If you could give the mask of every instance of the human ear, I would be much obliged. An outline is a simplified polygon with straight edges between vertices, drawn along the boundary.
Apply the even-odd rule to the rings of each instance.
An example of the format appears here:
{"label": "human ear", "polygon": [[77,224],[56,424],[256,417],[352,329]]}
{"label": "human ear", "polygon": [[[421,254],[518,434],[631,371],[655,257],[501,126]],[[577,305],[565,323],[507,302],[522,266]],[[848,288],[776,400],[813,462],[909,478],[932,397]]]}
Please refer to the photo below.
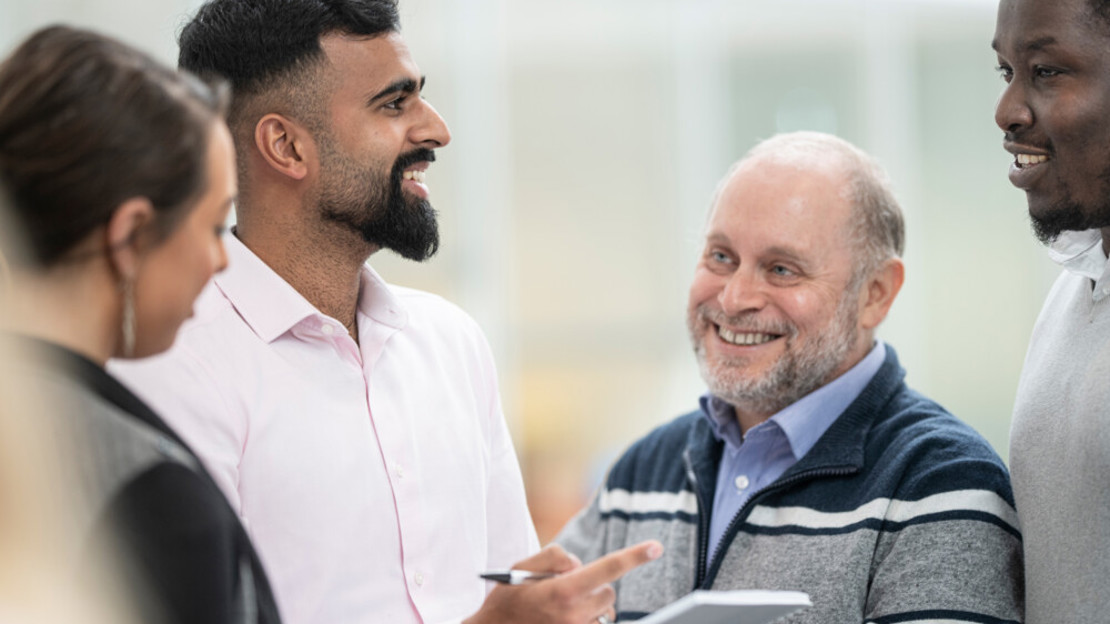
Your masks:
{"label": "human ear", "polygon": [[124,201],[113,213],[106,227],[107,246],[111,264],[121,278],[131,280],[137,275],[142,253],[140,237],[146,227],[155,221],[155,211],[148,198],[138,197]]}
{"label": "human ear", "polygon": [[902,286],[904,279],[904,264],[900,258],[890,258],[884,262],[882,266],[869,277],[862,289],[860,300],[861,307],[859,321],[861,327],[868,330],[875,328],[883,321]]}
{"label": "human ear", "polygon": [[255,144],[263,160],[276,171],[295,180],[302,180],[308,173],[308,159],[314,156],[314,146],[306,129],[282,115],[272,113],[263,116],[255,126],[254,137]]}

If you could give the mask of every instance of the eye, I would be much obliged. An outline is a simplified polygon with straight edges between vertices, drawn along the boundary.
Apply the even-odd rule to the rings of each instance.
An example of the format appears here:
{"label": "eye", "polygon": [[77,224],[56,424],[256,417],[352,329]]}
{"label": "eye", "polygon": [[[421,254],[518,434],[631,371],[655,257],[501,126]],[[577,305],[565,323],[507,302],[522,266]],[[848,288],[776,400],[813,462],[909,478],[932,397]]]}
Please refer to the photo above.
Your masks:
{"label": "eye", "polygon": [[795,275],[794,271],[787,267],[780,264],[771,266],[771,272],[778,276],[786,277]]}
{"label": "eye", "polygon": [[730,273],[736,269],[736,263],[732,255],[725,250],[718,248],[711,248],[706,250],[703,261],[706,268],[715,273],[724,275]]}
{"label": "eye", "polygon": [[402,95],[384,104],[383,107],[384,108],[391,111],[402,111],[404,104],[408,97],[408,95]]}
{"label": "eye", "polygon": [[1039,65],[1033,67],[1033,75],[1038,78],[1051,78],[1062,74],[1061,70],[1055,68]]}
{"label": "eye", "polygon": [[709,253],[709,258],[713,263],[718,264],[731,264],[732,260],[729,255],[719,250],[711,250]]}
{"label": "eye", "polygon": [[999,64],[995,69],[998,73],[1004,82],[1008,83],[1011,82],[1013,75],[1013,70],[1009,67],[1004,64]]}

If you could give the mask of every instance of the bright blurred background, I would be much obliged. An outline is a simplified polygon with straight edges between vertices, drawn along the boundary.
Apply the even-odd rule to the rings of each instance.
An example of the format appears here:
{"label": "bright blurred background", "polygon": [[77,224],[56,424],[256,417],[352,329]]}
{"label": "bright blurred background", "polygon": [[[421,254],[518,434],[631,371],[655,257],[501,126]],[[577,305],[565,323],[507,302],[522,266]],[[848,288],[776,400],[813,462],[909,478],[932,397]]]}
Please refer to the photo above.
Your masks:
{"label": "bright blurred background", "polygon": [[[420,266],[383,252],[370,261],[388,280],[437,292],[467,309],[485,327],[500,366],[504,406],[516,439],[537,528],[546,542],[587,499],[612,460],[627,444],[658,424],[694,408],[703,388],[684,332],[686,291],[711,193],[728,166],[756,141],[781,131],[809,129],[836,133],[875,155],[890,172],[907,217],[907,283],[879,335],[897,348],[910,384],[943,404],[984,434],[1005,458],[1011,408],[1028,336],[1056,269],[1029,233],[1023,196],[1005,180],[1008,163],[992,113],[1000,88],[991,43],[996,0],[401,0],[404,37],[429,81],[424,94],[448,120],[454,139],[428,174],[445,239],[438,257]],[[170,62],[176,59],[175,33],[199,4],[198,0],[6,0],[0,4],[0,49],[5,53],[38,26],[61,20],[115,35]]]}

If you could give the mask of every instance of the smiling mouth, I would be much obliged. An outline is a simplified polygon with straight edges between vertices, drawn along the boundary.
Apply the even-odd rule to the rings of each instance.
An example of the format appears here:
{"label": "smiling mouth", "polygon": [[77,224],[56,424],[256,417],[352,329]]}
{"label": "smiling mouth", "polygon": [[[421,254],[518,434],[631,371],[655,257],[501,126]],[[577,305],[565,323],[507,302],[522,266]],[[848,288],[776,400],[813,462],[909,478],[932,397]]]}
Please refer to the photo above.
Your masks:
{"label": "smiling mouth", "polygon": [[409,171],[405,171],[403,175],[403,180],[410,180],[415,181],[419,183],[425,183],[426,174],[425,171],[415,170],[411,170]]}
{"label": "smiling mouth", "polygon": [[1037,155],[1020,153],[1015,155],[1014,163],[1017,168],[1022,169],[1044,163],[1048,161],[1049,157],[1045,155]]}
{"label": "smiling mouth", "polygon": [[754,346],[761,345],[781,337],[781,335],[755,332],[734,332],[722,326],[717,326],[717,335],[724,341],[730,344],[742,346]]}

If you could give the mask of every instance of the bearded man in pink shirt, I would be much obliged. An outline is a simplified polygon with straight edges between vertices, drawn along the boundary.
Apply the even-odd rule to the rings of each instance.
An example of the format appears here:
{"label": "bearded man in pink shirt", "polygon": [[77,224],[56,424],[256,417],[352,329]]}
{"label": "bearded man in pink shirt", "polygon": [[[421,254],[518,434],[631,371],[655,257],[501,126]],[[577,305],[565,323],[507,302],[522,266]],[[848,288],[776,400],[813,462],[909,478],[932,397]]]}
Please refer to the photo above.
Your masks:
{"label": "bearded man in pink shirt", "polygon": [[[238,153],[237,227],[225,240],[230,264],[200,296],[192,319],[169,354],[134,364],[116,363],[112,369],[160,412],[199,454],[244,522],[268,570],[285,620],[294,624],[473,622],[607,622],[613,615],[611,581],[662,552],[658,542],[643,543],[584,567],[556,546],[540,552],[525,500],[520,472],[500,405],[494,363],[482,332],[464,312],[434,295],[386,284],[365,262],[383,247],[415,260],[428,259],[438,248],[437,224],[423,176],[451,136],[442,118],[420,94],[424,81],[399,33],[396,0],[216,0],[203,6],[181,33],[179,65],[198,74],[218,74],[235,87],[229,122]],[[514,565],[519,568],[564,573],[552,580],[490,591],[477,572]]]}

